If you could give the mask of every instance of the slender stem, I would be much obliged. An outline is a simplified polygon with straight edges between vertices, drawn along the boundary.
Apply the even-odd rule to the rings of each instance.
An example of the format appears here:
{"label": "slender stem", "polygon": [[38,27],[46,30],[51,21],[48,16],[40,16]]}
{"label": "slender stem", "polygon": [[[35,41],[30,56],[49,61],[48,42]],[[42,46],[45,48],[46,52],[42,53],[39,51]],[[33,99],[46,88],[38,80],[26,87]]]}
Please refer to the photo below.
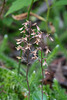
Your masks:
{"label": "slender stem", "polygon": [[[26,78],[28,87],[29,92],[28,99],[29,100],[30,96],[30,90],[28,78],[29,66],[27,66]],[[34,0],[32,0],[31,4],[29,8],[28,13],[27,20],[29,20],[30,14],[30,13]],[[29,52],[27,55],[27,64],[28,64]]]}
{"label": "slender stem", "polygon": [[26,77],[27,84],[29,92],[28,95],[28,100],[30,99],[30,90],[28,78],[29,67],[28,64],[29,54],[29,50],[27,53],[27,66]]}
{"label": "slender stem", "polygon": [[47,15],[47,21],[49,17],[49,12],[50,8],[49,5],[48,0],[46,0],[47,8],[48,8]]}
{"label": "slender stem", "polygon": [[34,0],[32,0],[31,4],[29,8],[28,12],[27,21],[28,19],[29,21],[30,13]]}
{"label": "slender stem", "polygon": [[28,100],[30,99],[30,90],[28,78],[29,67],[27,66],[26,78],[27,82],[28,89],[29,91],[28,96]]}
{"label": "slender stem", "polygon": [[[28,67],[29,63],[29,49],[27,52],[27,68],[26,77],[28,89],[29,91],[28,96],[28,100],[30,99],[30,88],[28,78],[29,66]],[[31,30],[31,22],[30,24],[30,28],[29,37],[28,44],[30,42],[30,38]]]}
{"label": "slender stem", "polygon": [[[20,69],[21,63],[21,59],[19,59],[18,71],[18,76],[20,73]],[[22,49],[20,52],[20,57],[22,57]]]}
{"label": "slender stem", "polygon": [[2,13],[3,12],[6,1],[4,0],[3,3],[2,8],[0,14],[0,18]]}
{"label": "slender stem", "polygon": [[48,9],[47,14],[46,25],[47,33],[49,33],[48,26],[48,21],[49,17],[50,9],[49,5],[48,0],[46,0],[47,7]]}
{"label": "slender stem", "polygon": [[42,62],[43,64],[42,59],[42,49],[41,51],[41,64],[42,76],[42,100],[43,100],[43,71]]}

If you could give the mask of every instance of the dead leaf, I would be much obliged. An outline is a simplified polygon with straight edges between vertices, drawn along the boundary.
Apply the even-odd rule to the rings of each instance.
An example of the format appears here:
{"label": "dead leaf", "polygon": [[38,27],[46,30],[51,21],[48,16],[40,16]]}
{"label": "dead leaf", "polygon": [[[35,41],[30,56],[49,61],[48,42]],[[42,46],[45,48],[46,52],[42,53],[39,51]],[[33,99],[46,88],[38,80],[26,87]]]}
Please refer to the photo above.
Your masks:
{"label": "dead leaf", "polygon": [[[12,15],[13,19],[18,20],[22,20],[26,18],[28,13],[27,12],[19,15],[14,16],[16,15]],[[44,18],[34,13],[30,12],[30,16],[33,16],[39,19],[39,20],[46,21]]]}

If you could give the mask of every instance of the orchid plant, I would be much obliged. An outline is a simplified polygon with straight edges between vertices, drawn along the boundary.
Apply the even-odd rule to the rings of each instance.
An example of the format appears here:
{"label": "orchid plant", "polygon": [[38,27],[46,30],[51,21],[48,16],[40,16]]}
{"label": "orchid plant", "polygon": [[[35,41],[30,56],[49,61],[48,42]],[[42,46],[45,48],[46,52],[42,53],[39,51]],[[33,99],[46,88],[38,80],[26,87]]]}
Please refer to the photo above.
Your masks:
{"label": "orchid plant", "polygon": [[[30,65],[32,60],[37,60],[41,63],[42,75],[42,100],[43,100],[43,77],[44,79],[43,70],[43,66],[47,65],[46,60],[46,58],[43,58],[42,54],[43,50],[42,46],[39,44],[42,44],[43,40],[43,35],[44,33],[40,31],[40,29],[37,25],[37,23],[32,24],[32,22],[27,20],[25,23],[23,23],[21,28],[19,29],[21,34],[22,34],[22,37],[18,39],[16,39],[18,47],[17,45],[16,49],[21,51],[21,53],[20,57],[16,57],[20,60],[21,63],[21,59],[23,62],[24,58],[22,54],[22,51],[25,55],[26,54],[27,69],[26,74],[26,78],[29,92],[28,99],[29,100],[30,96],[30,88],[28,79],[29,65]],[[45,50],[46,48],[45,55],[47,55],[50,51],[46,45],[44,48]],[[41,51],[41,58],[39,58],[37,53],[39,52],[37,51]],[[52,41],[52,38],[45,34],[45,38],[49,37]],[[19,64],[18,71],[18,75],[20,72],[20,66]],[[32,46],[34,46],[34,50],[32,50]],[[31,58],[30,56],[31,54]]]}

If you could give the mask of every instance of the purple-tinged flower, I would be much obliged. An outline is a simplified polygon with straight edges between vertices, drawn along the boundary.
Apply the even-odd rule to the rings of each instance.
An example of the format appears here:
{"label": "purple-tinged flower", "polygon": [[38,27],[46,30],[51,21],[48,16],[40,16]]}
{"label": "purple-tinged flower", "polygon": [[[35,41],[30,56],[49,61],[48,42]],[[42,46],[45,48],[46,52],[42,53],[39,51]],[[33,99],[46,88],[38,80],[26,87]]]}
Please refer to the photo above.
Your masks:
{"label": "purple-tinged flower", "polygon": [[30,51],[31,45],[30,43],[27,43],[27,46],[25,48],[27,51],[29,49]]}
{"label": "purple-tinged flower", "polygon": [[19,29],[20,31],[23,30],[23,27]]}
{"label": "purple-tinged flower", "polygon": [[49,65],[45,62],[47,61],[44,61],[43,66],[46,66],[44,65],[48,66]]}
{"label": "purple-tinged flower", "polygon": [[38,31],[40,31],[40,28],[36,25]]}
{"label": "purple-tinged flower", "polygon": [[48,53],[52,53],[51,52],[48,48],[48,46],[45,53],[47,55]]}
{"label": "purple-tinged flower", "polygon": [[31,60],[34,60],[39,59],[37,58],[39,57],[35,56],[31,58],[33,59]]}
{"label": "purple-tinged flower", "polygon": [[38,45],[40,41],[40,39],[38,38],[37,37],[35,42],[33,43]]}
{"label": "purple-tinged flower", "polygon": [[15,58],[20,59],[22,58],[18,56]]}
{"label": "purple-tinged flower", "polygon": [[19,33],[25,33],[25,30],[24,30]]}
{"label": "purple-tinged flower", "polygon": [[23,47],[19,45],[15,48],[18,50],[19,50],[23,48]]}
{"label": "purple-tinged flower", "polygon": [[54,41],[52,37],[49,37],[52,42]]}

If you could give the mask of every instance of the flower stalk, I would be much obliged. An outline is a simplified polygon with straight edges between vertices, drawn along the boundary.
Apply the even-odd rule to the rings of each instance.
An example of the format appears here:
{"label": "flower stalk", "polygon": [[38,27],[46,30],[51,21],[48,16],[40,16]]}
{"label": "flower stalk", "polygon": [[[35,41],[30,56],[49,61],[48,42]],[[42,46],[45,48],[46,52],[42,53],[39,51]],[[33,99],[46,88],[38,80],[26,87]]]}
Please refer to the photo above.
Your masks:
{"label": "flower stalk", "polygon": [[28,64],[29,54],[27,54],[27,66],[26,77],[27,84],[29,93],[28,94],[28,100],[30,99],[30,88],[28,78],[29,66]]}
{"label": "flower stalk", "polygon": [[[30,96],[30,90],[28,78],[29,67],[28,65],[27,68],[26,77],[28,89],[29,90],[28,99],[29,100]],[[31,4],[28,11],[27,20],[29,20],[30,14],[30,13],[34,0],[32,0]],[[27,66],[28,64],[28,62],[29,54],[28,52],[27,59]],[[30,24],[30,28],[29,37],[31,33],[31,26]],[[30,42],[30,37],[29,40]]]}
{"label": "flower stalk", "polygon": [[49,17],[50,9],[49,5],[48,0],[46,0],[47,8],[48,9],[47,12],[46,24],[47,33],[49,33],[48,26],[48,21]]}
{"label": "flower stalk", "polygon": [[42,53],[42,49],[41,51],[41,64],[42,76],[42,100],[43,100],[43,65],[42,67],[43,63]]}
{"label": "flower stalk", "polygon": [[28,11],[27,20],[29,20],[30,14],[30,13],[34,0],[32,0],[31,4]]}

